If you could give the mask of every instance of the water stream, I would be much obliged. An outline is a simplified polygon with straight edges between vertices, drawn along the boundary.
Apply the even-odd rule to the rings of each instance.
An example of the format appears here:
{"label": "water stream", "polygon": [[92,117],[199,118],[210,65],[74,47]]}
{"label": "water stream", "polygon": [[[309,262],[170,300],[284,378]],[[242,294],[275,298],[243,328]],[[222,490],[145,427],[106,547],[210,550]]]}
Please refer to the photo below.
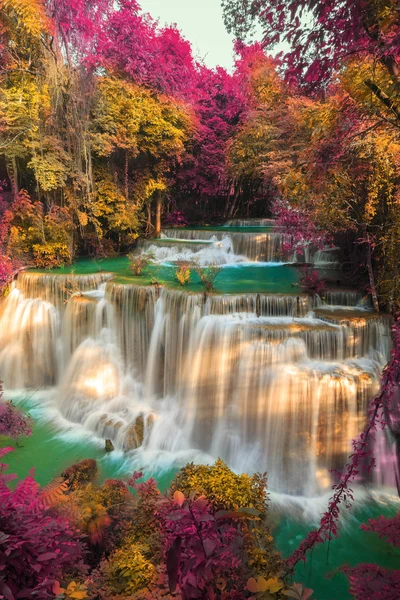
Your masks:
{"label": "water stream", "polygon": [[[246,265],[258,261],[275,262],[285,238],[280,232],[231,233],[226,237],[218,231],[168,230],[166,240],[141,244],[141,253],[154,245],[159,262],[176,260],[183,250],[170,240],[191,240],[182,252],[203,253],[199,262],[243,263],[242,293],[209,295],[157,286],[115,283],[112,274],[101,272],[87,275],[20,273],[9,295],[0,303],[0,374],[8,390],[43,390],[43,413],[59,431],[73,430],[100,442],[109,437],[131,465],[169,472],[188,461],[208,462],[220,456],[236,471],[268,471],[270,489],[279,494],[313,498],[328,493],[333,478],[331,470],[342,466],[351,449],[350,442],[364,426],[370,401],[379,387],[379,375],[388,358],[390,347],[390,320],[360,304],[362,295],[355,291],[331,290],[324,299],[311,299],[297,292],[277,294],[247,292]],[[390,440],[379,437],[379,485],[393,485],[395,465]],[[264,269],[265,276],[274,277],[272,268]]]}

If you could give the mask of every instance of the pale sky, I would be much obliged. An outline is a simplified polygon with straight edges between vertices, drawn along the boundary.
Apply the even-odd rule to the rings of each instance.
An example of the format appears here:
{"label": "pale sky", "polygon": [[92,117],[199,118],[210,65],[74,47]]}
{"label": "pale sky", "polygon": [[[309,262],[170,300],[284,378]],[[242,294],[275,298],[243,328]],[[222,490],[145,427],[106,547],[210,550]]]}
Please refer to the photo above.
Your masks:
{"label": "pale sky", "polygon": [[144,12],[149,12],[153,18],[160,20],[160,25],[176,23],[183,36],[192,43],[193,51],[197,58],[203,58],[208,67],[219,65],[231,70],[233,66],[233,38],[226,32],[223,21],[220,0],[138,0]]}

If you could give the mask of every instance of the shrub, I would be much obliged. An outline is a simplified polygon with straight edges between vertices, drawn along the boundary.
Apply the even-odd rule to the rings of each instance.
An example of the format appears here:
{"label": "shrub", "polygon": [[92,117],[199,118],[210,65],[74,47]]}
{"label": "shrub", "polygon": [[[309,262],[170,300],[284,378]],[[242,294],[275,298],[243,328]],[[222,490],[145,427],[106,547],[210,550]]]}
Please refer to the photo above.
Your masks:
{"label": "shrub", "polygon": [[22,436],[29,437],[32,433],[32,424],[30,418],[21,411],[10,401],[5,403],[1,401],[3,395],[1,381],[0,384],[0,435],[5,435],[16,441]]}
{"label": "shrub", "polygon": [[322,295],[326,290],[326,286],[325,282],[321,279],[318,272],[309,268],[305,268],[307,269],[302,269],[302,276],[300,280],[300,286],[303,292],[311,296]]}
{"label": "shrub", "polygon": [[37,268],[50,269],[58,267],[72,262],[72,258],[70,248],[68,244],[57,242],[52,243],[42,244],[34,244],[32,247],[34,261]]}
{"label": "shrub", "polygon": [[280,558],[274,547],[273,539],[267,520],[267,509],[268,509],[266,488],[267,482],[265,474],[255,474],[250,477],[246,474],[236,474],[219,458],[214,465],[200,465],[188,464],[177,474],[171,486],[173,492],[181,491],[186,497],[206,497],[215,511],[221,510],[236,511],[242,508],[253,509],[258,513],[257,517],[240,523],[246,549],[249,554],[252,574],[264,573],[269,576],[274,574],[280,569]]}
{"label": "shrub", "polygon": [[211,263],[211,264],[205,267],[201,266],[198,262],[193,262],[193,267],[195,271],[198,275],[206,293],[210,293],[214,291],[215,287],[215,281],[222,269],[222,266],[215,263]]}
{"label": "shrub", "polygon": [[0,295],[7,289],[12,280],[15,267],[13,261],[9,257],[4,255],[0,253]]}
{"label": "shrub", "polygon": [[[68,580],[75,576],[86,573],[86,566],[83,559],[84,549],[78,531],[71,527],[68,521],[51,513],[42,501],[39,486],[31,475],[19,482],[13,491],[7,487],[7,481],[14,477],[3,474],[7,465],[2,465],[0,476],[0,525],[2,550],[0,554],[0,596],[11,599],[15,597],[33,598],[44,600],[54,597],[54,591],[60,589],[59,580]],[[1,451],[0,458],[6,454],[9,448]]]}
{"label": "shrub", "polygon": [[175,271],[175,276],[176,280],[180,283],[181,286],[185,286],[186,284],[190,282],[191,276],[191,272],[190,263],[186,262],[180,262],[182,263],[178,263],[178,266]]}
{"label": "shrub", "polygon": [[111,592],[118,594],[130,595],[140,590],[149,586],[153,579],[155,574],[155,567],[144,555],[146,548],[128,539],[125,544],[114,552],[107,561],[101,565],[101,569],[104,574],[106,586]]}
{"label": "shrub", "polygon": [[167,214],[164,220],[164,225],[170,226],[172,227],[187,226],[188,222],[184,215],[181,211],[175,211]]}
{"label": "shrub", "polygon": [[141,254],[131,254],[128,256],[130,264],[130,268],[132,272],[135,276],[140,276],[146,268],[152,261],[154,258],[152,254],[147,254],[143,253]]}

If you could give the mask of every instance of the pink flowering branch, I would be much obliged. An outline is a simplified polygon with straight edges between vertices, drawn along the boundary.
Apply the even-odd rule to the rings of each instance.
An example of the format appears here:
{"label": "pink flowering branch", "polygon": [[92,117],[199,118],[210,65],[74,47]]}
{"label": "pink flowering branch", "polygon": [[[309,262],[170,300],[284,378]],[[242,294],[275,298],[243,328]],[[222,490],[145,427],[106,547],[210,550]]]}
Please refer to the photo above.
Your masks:
{"label": "pink flowering branch", "polygon": [[350,487],[363,468],[370,473],[375,465],[375,459],[370,448],[370,440],[378,426],[384,428],[387,423],[382,416],[390,414],[392,410],[391,405],[395,390],[398,386],[400,377],[400,318],[398,318],[393,328],[394,347],[392,351],[392,357],[383,373],[380,392],[374,399],[369,414],[369,422],[359,438],[352,441],[353,452],[342,473],[339,473],[340,481],[332,486],[334,493],[329,502],[328,508],[321,518],[318,529],[311,531],[296,550],[286,560],[286,566],[290,573],[299,561],[305,561],[307,553],[317,544],[329,541],[338,536],[338,522],[341,506],[344,502],[346,508],[350,507],[354,498],[353,491]]}
{"label": "pink flowering branch", "polygon": [[279,229],[288,234],[289,238],[283,245],[284,252],[289,254],[294,253],[300,255],[304,254],[304,246],[308,245],[318,250],[322,250],[328,245],[332,245],[332,237],[326,232],[318,228],[304,211],[294,208],[288,203],[282,200],[274,201],[272,208],[275,219],[275,224]]}

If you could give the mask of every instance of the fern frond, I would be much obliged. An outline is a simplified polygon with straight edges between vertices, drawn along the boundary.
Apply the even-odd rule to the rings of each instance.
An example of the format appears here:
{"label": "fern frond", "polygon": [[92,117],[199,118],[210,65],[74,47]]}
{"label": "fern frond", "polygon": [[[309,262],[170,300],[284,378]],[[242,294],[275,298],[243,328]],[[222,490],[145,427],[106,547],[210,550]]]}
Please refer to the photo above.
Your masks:
{"label": "fern frond", "polygon": [[14,448],[12,447],[6,447],[4,448],[0,448],[0,459],[1,459],[5,456],[10,452],[14,450]]}
{"label": "fern frond", "polygon": [[65,493],[69,488],[69,481],[62,478],[56,478],[56,479],[44,487],[39,496],[39,501],[42,506],[48,507],[52,507],[59,503],[62,500]]}

